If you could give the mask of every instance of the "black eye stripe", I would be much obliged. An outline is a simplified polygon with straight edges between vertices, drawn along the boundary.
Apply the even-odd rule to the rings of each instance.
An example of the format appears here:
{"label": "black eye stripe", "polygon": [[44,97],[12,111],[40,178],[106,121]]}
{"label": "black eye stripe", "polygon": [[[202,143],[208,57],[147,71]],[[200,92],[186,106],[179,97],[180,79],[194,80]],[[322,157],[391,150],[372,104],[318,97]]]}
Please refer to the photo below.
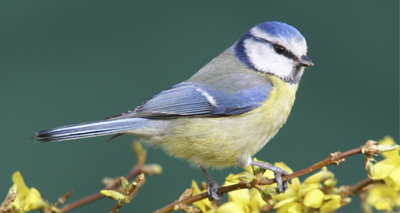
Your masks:
{"label": "black eye stripe", "polygon": [[298,58],[291,52],[286,49],[286,50],[283,55],[288,58],[293,59],[293,60],[298,61]]}
{"label": "black eye stripe", "polygon": [[[297,57],[290,51],[286,48],[285,47],[285,52],[281,55],[283,55],[288,58],[296,61],[299,61],[298,57]],[[253,37],[251,38],[257,41],[270,44],[273,47],[278,46],[282,46],[283,48],[283,46],[272,42],[261,38],[255,37]]]}

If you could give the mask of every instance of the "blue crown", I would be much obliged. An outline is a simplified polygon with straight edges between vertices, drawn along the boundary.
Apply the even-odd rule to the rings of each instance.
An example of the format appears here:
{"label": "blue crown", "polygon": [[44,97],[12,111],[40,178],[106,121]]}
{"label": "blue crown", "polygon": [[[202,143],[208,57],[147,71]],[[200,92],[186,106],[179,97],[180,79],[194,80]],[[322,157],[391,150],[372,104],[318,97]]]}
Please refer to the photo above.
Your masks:
{"label": "blue crown", "polygon": [[298,30],[291,26],[285,23],[274,21],[270,22],[267,22],[257,25],[258,28],[263,30],[269,34],[269,35],[277,37],[282,37],[288,39],[304,40],[304,38]]}

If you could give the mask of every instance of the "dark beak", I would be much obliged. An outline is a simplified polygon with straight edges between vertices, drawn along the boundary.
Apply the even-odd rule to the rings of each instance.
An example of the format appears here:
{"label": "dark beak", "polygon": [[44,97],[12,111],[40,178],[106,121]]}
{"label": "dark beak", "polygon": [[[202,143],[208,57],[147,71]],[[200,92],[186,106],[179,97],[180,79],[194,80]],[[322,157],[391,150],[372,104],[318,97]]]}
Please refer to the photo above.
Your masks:
{"label": "dark beak", "polygon": [[307,56],[303,55],[302,57],[301,55],[300,62],[299,60],[300,65],[306,67],[310,67],[314,65],[314,64]]}

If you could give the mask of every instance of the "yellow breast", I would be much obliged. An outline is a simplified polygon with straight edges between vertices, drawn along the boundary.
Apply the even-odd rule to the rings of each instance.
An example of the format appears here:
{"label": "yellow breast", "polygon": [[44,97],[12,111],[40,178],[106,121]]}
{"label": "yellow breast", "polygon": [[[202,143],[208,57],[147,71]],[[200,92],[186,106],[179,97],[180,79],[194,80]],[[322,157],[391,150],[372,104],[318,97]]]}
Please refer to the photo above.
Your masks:
{"label": "yellow breast", "polygon": [[293,85],[285,82],[275,76],[262,74],[273,84],[273,88],[267,100],[258,108],[246,113],[235,116],[231,116],[211,118],[192,118],[178,119],[174,120],[169,133],[159,138],[158,143],[170,154],[179,158],[183,158],[187,159],[193,164],[199,166],[221,168],[238,164],[240,165],[251,157],[261,149],[278,131],[288,118],[290,111],[295,99],[295,95],[297,88],[297,84]]}

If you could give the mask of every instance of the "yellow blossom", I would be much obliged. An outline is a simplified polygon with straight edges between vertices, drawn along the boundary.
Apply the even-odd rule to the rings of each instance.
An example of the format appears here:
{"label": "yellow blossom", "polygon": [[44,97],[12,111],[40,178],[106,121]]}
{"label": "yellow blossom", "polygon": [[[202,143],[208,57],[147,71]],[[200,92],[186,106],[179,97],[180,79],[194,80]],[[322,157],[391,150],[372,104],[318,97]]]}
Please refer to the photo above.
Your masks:
{"label": "yellow blossom", "polygon": [[[266,204],[262,199],[260,194],[256,189],[252,188],[253,189],[242,189],[229,192],[228,193],[229,199],[228,197],[228,202],[220,206],[215,212],[216,213],[226,213],[230,212],[235,213],[258,213],[261,208],[262,207],[266,205]],[[224,185],[226,186],[231,185],[235,184],[234,183],[226,181]]]}
{"label": "yellow blossom", "polygon": [[324,203],[320,209],[323,212],[333,212],[337,209],[341,207],[341,196],[337,195],[324,195],[324,199],[325,201],[327,200],[329,202]]}
{"label": "yellow blossom", "polygon": [[32,187],[31,189],[28,188],[25,183],[22,176],[19,171],[16,171],[12,176],[13,183],[17,185],[17,195],[14,201],[15,207],[19,206],[18,208],[22,207],[23,210],[26,211],[36,210],[44,208],[46,204],[42,198],[38,190]]}
{"label": "yellow blossom", "polygon": [[[318,212],[333,212],[337,209],[341,207],[341,196],[335,194],[331,194],[325,195],[321,189],[322,187],[321,183],[324,183],[324,185],[329,185],[326,187],[332,187],[336,184],[336,180],[334,180],[334,175],[329,171],[325,167],[317,173],[311,176],[304,181],[301,185],[299,181],[296,177],[296,183],[289,185],[289,189],[285,193],[272,197],[279,202],[273,207],[276,209],[276,213],[299,213],[306,212],[310,209],[318,209]],[[286,168],[285,170],[290,171],[292,170]],[[331,183],[326,182],[329,180]]]}
{"label": "yellow blossom", "polygon": [[[374,165],[375,170],[374,175],[370,178],[374,180],[384,180],[387,185],[398,191],[400,190],[400,161],[399,150],[398,149],[390,151],[381,153],[385,159],[381,161],[380,161]],[[386,136],[383,140],[379,141],[379,144],[395,144],[394,140],[390,137]]]}
{"label": "yellow blossom", "polygon": [[259,191],[254,188],[251,188],[250,191],[250,201],[249,205],[252,212],[258,212],[256,211],[260,209],[267,204],[265,202],[262,198],[259,192]]}
{"label": "yellow blossom", "polygon": [[303,204],[308,207],[316,208],[320,208],[321,207],[323,202],[324,194],[320,189],[314,189],[312,190],[307,192],[304,198]]}
{"label": "yellow blossom", "polygon": [[[302,212],[303,206],[301,202],[302,198],[302,194],[309,190],[313,189],[316,187],[320,188],[319,184],[311,184],[314,185],[312,188],[308,188],[306,184],[300,184],[300,182],[298,178],[294,178],[293,180],[292,178],[292,184],[289,184],[288,189],[283,193],[276,196],[273,196],[273,199],[278,201],[276,205],[275,204],[274,209],[277,209],[277,213],[290,212],[296,213],[298,212]],[[294,172],[288,167],[288,166],[281,162],[277,163],[273,165],[281,168],[287,171],[289,174]],[[273,178],[273,173],[272,176]]]}
{"label": "yellow blossom", "polygon": [[327,202],[320,208],[321,212],[333,212],[337,209],[341,207],[341,205],[340,201],[336,200],[331,200]]}
{"label": "yellow blossom", "polygon": [[[274,209],[276,209],[276,213],[298,213],[307,212],[311,209],[320,212],[332,212],[341,207],[341,196],[334,194],[325,194],[322,190],[322,183],[329,188],[335,187],[336,181],[332,173],[325,168],[310,178],[306,182],[301,184],[298,178],[292,179],[292,184],[287,185],[289,188],[283,193],[278,195],[272,196],[272,200],[275,202]],[[228,192],[229,198],[229,202],[222,205],[214,212],[216,213],[226,213],[230,212],[235,213],[258,213],[261,208],[266,205],[257,189],[252,188],[251,190],[244,189]],[[227,177],[225,185],[231,185],[239,182],[241,173],[237,175],[231,175]],[[290,168],[281,162],[273,164],[273,165],[287,171],[289,174],[294,172]],[[266,170],[263,176],[271,179],[275,177],[272,171]],[[254,171],[249,166],[246,170],[250,175]],[[264,192],[267,191],[269,186],[263,186]],[[334,193],[331,189],[329,193]],[[270,195],[272,194],[267,192],[265,193]],[[348,199],[347,203],[351,201]]]}
{"label": "yellow blossom", "polygon": [[370,205],[374,206],[376,210],[384,210],[389,211],[396,207],[399,208],[400,206],[400,196],[399,192],[389,186],[384,184],[379,184],[381,185],[377,185],[372,188],[368,190],[368,194],[367,201]]}
{"label": "yellow blossom", "polygon": [[28,194],[30,190],[29,189],[26,185],[19,171],[16,171],[12,176],[13,183],[17,185],[17,192],[18,192],[17,196],[15,200],[15,202],[23,202]]}

